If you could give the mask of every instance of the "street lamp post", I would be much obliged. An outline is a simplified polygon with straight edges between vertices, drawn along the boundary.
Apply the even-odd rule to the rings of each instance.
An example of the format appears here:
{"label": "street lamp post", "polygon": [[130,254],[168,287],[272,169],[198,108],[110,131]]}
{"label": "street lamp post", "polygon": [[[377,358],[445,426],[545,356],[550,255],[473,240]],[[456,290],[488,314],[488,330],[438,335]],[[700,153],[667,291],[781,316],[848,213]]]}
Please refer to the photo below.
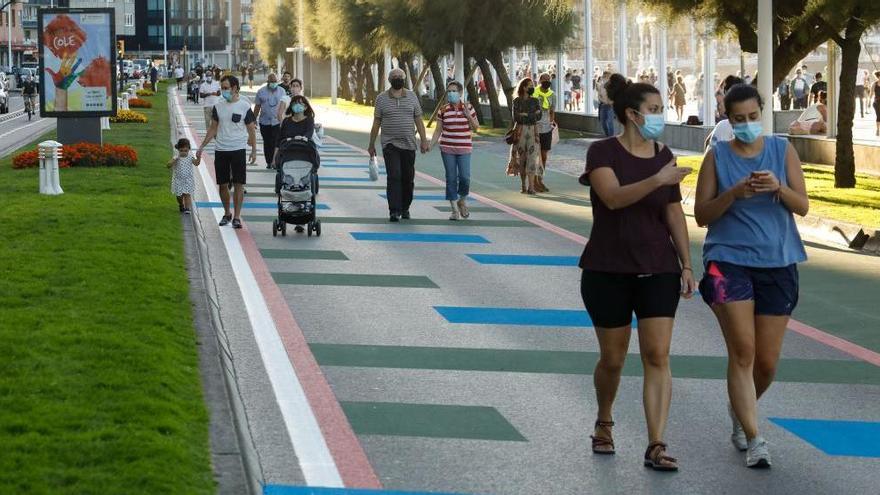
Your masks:
{"label": "street lamp post", "polygon": [[202,0],[201,3],[201,57],[201,63],[204,68],[205,64],[205,0]]}
{"label": "street lamp post", "polygon": [[167,15],[166,4],[168,0],[162,0],[163,22],[163,58],[165,65],[165,69],[166,77],[168,76],[168,72],[170,65],[168,58],[167,39]]}
{"label": "street lamp post", "polygon": [[8,6],[7,25],[8,29],[7,38],[7,51],[8,63],[11,73],[13,64],[12,59],[12,30],[11,28],[12,24],[13,6],[17,0],[10,0],[0,7],[0,11],[1,11]]}

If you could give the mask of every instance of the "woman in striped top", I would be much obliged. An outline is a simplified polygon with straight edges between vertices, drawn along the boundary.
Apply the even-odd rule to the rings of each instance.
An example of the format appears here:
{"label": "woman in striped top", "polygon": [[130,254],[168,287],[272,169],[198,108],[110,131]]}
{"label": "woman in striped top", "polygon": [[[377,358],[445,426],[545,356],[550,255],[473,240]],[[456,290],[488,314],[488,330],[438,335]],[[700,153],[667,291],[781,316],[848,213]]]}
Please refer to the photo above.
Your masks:
{"label": "woman in striped top", "polygon": [[469,192],[470,174],[470,166],[472,147],[472,132],[478,130],[478,124],[476,112],[470,104],[462,100],[463,85],[456,81],[450,81],[447,86],[446,99],[446,104],[439,112],[437,122],[438,126],[433,135],[431,148],[439,141],[442,159],[445,167],[446,185],[446,199],[450,201],[451,211],[450,220],[456,220],[469,217],[469,213],[466,203]]}

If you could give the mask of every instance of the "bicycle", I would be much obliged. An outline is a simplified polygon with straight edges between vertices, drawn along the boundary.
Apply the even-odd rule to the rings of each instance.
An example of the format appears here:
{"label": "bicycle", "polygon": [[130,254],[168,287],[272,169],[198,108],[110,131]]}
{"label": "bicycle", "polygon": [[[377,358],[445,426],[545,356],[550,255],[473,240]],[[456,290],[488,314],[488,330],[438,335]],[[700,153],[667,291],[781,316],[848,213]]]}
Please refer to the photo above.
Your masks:
{"label": "bicycle", "polygon": [[35,95],[24,95],[24,106],[26,113],[27,111],[28,119],[30,121],[35,113],[34,105]]}

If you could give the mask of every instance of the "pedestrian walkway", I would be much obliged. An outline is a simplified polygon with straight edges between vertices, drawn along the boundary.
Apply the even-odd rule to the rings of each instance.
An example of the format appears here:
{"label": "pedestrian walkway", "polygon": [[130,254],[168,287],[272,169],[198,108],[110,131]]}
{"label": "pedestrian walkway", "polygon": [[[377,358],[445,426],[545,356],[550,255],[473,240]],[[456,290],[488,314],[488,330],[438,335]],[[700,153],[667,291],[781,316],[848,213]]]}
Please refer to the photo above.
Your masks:
{"label": "pedestrian walkway", "polygon": [[[683,468],[672,476],[644,469],[641,460],[647,443],[641,403],[641,366],[634,338],[615,407],[617,456],[596,458],[588,449],[596,405],[590,376],[599,351],[579,295],[580,272],[575,263],[588,228],[587,197],[566,174],[549,174],[547,184],[555,192],[543,198],[523,198],[485,155],[475,156],[471,220],[448,222],[437,153],[418,156],[413,220],[388,224],[383,181],[368,181],[364,134],[334,128],[332,115],[318,115],[328,129],[320,172],[323,236],[272,236],[274,171],[265,170],[261,157],[249,171],[243,230],[219,229],[216,188],[211,183],[212,156],[207,152],[197,207],[221,301],[221,312],[238,373],[238,384],[265,494],[360,493],[303,489],[302,485],[466,494],[696,493],[873,493],[880,454],[880,364],[865,347],[828,346],[808,331],[788,333],[775,384],[760,403],[760,427],[770,441],[775,464],[771,471],[751,472],[728,441],[724,344],[713,316],[700,300],[681,301],[672,344],[673,399],[666,441]],[[180,106],[195,140],[204,132],[200,107]],[[850,317],[853,336],[872,332],[860,322],[876,326],[876,310]],[[816,255],[821,270],[834,252]]]}

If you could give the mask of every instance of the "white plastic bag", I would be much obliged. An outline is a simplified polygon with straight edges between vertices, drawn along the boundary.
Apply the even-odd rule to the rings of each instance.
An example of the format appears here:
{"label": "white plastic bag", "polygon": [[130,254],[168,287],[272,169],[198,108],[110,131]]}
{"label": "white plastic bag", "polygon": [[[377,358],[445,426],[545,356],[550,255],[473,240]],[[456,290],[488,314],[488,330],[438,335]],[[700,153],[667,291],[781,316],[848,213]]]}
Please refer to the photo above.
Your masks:
{"label": "white plastic bag", "polygon": [[319,148],[322,147],[324,134],[324,130],[322,124],[316,122],[312,138],[313,143]]}
{"label": "white plastic bag", "polygon": [[559,132],[558,125],[554,124],[552,128],[551,135],[551,146],[556,146],[559,142]]}
{"label": "white plastic bag", "polygon": [[372,156],[369,161],[369,177],[371,181],[377,181],[379,177],[379,165],[377,156]]}

